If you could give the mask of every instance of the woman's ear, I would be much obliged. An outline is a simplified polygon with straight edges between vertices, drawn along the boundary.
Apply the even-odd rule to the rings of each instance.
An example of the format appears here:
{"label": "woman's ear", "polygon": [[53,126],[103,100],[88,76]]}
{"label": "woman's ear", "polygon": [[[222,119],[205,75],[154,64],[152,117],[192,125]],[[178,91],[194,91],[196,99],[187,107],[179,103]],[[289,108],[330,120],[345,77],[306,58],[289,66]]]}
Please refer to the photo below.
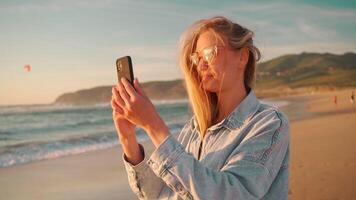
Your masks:
{"label": "woman's ear", "polygon": [[239,61],[238,67],[242,69],[244,69],[248,61],[249,57],[249,49],[247,47],[243,47],[237,52],[238,54],[238,60],[239,58],[238,63]]}
{"label": "woman's ear", "polygon": [[243,47],[240,51],[241,51],[240,54],[240,60],[244,67],[247,63],[249,58],[249,49],[247,47]]}

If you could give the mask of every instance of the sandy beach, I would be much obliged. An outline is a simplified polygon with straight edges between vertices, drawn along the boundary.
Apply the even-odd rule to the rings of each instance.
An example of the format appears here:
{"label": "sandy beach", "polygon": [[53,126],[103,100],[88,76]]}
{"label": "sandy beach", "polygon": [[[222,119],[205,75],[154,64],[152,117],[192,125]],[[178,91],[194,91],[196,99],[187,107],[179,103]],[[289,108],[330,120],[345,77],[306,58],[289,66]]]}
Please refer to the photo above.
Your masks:
{"label": "sandy beach", "polygon": [[[311,199],[315,200],[320,199],[354,199],[356,195],[353,182],[356,177],[356,150],[355,146],[356,136],[356,102],[352,105],[348,99],[351,94],[351,90],[347,90],[311,95],[308,98],[307,109],[310,113],[306,119],[292,121],[291,126],[291,152],[290,175],[290,185],[289,196],[291,200],[304,199]],[[337,106],[333,102],[333,98],[336,94],[338,101]]]}
{"label": "sandy beach", "polygon": [[[285,100],[291,103],[281,109],[290,117],[291,125],[291,150],[289,199],[351,199],[356,197],[356,192],[353,188],[353,181],[356,177],[356,148],[352,145],[356,139],[356,102],[352,105],[349,100],[351,89],[346,90],[276,98],[274,100]],[[0,168],[0,199],[111,199],[137,199],[128,186],[126,174],[121,158],[122,152],[120,147],[114,148],[37,162],[5,168]],[[148,154],[154,149],[150,141],[143,144],[147,150]],[[338,104],[334,105],[333,98],[336,94],[338,98]]]}

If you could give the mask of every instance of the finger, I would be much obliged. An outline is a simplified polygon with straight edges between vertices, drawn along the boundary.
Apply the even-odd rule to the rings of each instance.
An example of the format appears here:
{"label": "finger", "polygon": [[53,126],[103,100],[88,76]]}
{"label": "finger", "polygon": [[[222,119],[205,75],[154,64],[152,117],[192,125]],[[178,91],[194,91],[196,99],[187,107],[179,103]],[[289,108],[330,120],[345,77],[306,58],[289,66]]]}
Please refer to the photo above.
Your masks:
{"label": "finger", "polygon": [[135,78],[134,81],[134,86],[137,92],[142,96],[148,97],[147,96],[141,87],[139,83],[137,78]]}
{"label": "finger", "polygon": [[128,82],[126,78],[122,78],[121,81],[124,87],[131,99],[137,95],[136,91],[134,89],[130,83]]}
{"label": "finger", "polygon": [[121,105],[118,105],[116,101],[114,100],[116,99],[111,99],[111,107],[112,109],[118,111],[116,110],[120,111],[124,111],[123,110],[120,106]]}
{"label": "finger", "polygon": [[121,109],[121,108],[117,103],[115,100],[116,99],[111,99],[111,106],[113,110],[117,109]]}
{"label": "finger", "polygon": [[111,106],[114,112],[114,113],[118,113],[122,115],[124,114],[124,110],[118,105],[114,99],[112,99],[111,102]]}
{"label": "finger", "polygon": [[130,98],[126,91],[125,90],[124,85],[123,87],[122,83],[119,83],[118,86],[119,93],[122,99],[125,103],[125,107],[129,105],[130,103]]}
{"label": "finger", "polygon": [[112,92],[114,99],[116,102],[120,107],[124,107],[125,105],[125,103],[121,97],[117,89],[114,87],[112,90]]}

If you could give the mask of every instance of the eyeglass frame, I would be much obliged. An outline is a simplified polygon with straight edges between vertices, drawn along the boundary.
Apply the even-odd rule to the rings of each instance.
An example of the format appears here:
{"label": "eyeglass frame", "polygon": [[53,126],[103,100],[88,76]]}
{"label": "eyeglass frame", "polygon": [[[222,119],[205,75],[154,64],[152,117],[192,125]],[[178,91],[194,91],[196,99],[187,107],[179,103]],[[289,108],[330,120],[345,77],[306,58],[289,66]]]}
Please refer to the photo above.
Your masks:
{"label": "eyeglass frame", "polygon": [[[197,67],[199,64],[201,60],[202,57],[204,61],[210,64],[215,57],[216,59],[216,57],[218,53],[218,48],[226,48],[226,46],[220,45],[211,45],[213,46],[206,47],[199,51],[200,52],[195,52],[191,53],[190,57],[190,61],[193,65]],[[209,59],[204,56],[206,55],[200,55],[198,54],[202,54],[200,53],[205,50],[209,49],[211,48],[215,48],[212,50],[216,53],[213,53],[213,57]],[[199,59],[196,61],[192,60],[194,59],[193,57],[194,55],[198,55],[197,57]]]}

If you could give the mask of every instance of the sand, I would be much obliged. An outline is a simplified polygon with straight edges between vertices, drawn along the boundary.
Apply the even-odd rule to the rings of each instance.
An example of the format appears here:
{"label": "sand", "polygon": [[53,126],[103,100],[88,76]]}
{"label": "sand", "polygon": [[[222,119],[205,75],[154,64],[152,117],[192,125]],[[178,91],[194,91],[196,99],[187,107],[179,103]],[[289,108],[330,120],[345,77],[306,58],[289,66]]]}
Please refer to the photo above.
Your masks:
{"label": "sand", "polygon": [[[349,96],[352,90],[346,90],[309,96],[309,100],[307,104],[307,110],[312,113],[306,119],[296,120],[291,123],[291,151],[289,199],[295,200],[300,199],[311,199],[315,200],[320,199],[356,199],[356,191],[353,184],[356,177],[356,102],[352,105],[349,100]],[[338,103],[336,106],[333,102],[333,95],[338,96]]]}
{"label": "sand", "polygon": [[121,158],[121,148],[114,148],[103,150],[59,158],[50,160],[40,161],[23,165],[0,169],[0,199],[92,199],[136,199],[134,195],[130,190],[128,185],[125,170]]}
{"label": "sand", "polygon": [[[352,90],[345,90],[341,91],[329,92],[308,95],[302,95],[279,98],[275,100],[286,100],[291,103],[282,109],[291,118],[291,150],[289,199],[352,199],[356,197],[356,191],[353,187],[353,181],[356,177],[356,149],[353,144],[356,140],[356,101],[352,107],[348,97]],[[0,168],[0,199],[104,199],[137,199],[128,186],[127,178],[121,158],[122,152],[120,147],[114,148],[37,162],[5,168]],[[145,142],[144,145],[149,154],[153,149],[151,142]],[[338,105],[333,105],[333,95],[338,95]]]}

